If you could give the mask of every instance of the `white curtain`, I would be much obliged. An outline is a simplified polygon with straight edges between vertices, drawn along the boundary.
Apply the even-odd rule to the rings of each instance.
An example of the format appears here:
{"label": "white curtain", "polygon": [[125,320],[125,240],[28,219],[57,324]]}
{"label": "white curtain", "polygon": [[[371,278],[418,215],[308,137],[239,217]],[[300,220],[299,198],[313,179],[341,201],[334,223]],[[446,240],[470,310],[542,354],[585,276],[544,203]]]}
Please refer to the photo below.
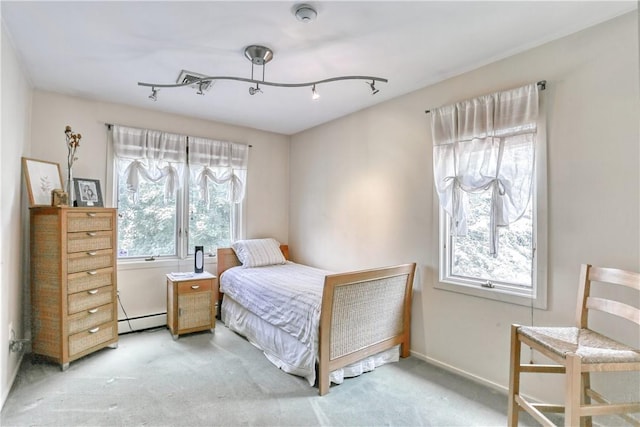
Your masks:
{"label": "white curtain", "polygon": [[189,162],[192,178],[198,187],[202,198],[208,206],[208,193],[209,183],[212,182],[220,184],[230,182],[229,202],[239,203],[243,200],[245,192],[249,146],[246,145],[195,137],[189,137]]}
{"label": "white curtain", "polygon": [[451,234],[463,237],[467,232],[467,193],[491,191],[490,223],[490,253],[496,257],[498,250],[498,227],[505,227],[520,218],[525,211],[530,200],[534,178],[534,166],[538,113],[538,86],[534,83],[519,88],[464,101],[432,110],[432,123],[434,174],[435,184],[441,206],[451,218]]}
{"label": "white curtain", "polygon": [[116,125],[112,125],[112,132],[114,147],[114,154],[123,162],[119,162],[121,168],[118,172],[127,185],[128,190],[136,201],[140,178],[153,182],[164,181],[165,189],[165,200],[174,197],[176,190],[182,186],[181,179],[187,159],[186,150],[186,136],[151,130],[132,128]]}

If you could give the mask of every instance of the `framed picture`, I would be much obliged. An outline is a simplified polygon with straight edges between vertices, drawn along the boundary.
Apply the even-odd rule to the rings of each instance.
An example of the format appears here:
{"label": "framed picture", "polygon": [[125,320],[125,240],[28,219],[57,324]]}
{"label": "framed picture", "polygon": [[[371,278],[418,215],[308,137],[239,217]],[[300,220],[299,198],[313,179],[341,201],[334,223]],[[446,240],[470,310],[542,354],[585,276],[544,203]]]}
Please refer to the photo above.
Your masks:
{"label": "framed picture", "polygon": [[59,164],[57,163],[22,157],[23,168],[29,199],[29,203],[31,207],[36,206],[51,206],[52,198],[52,190],[62,188],[62,178]]}
{"label": "framed picture", "polygon": [[78,207],[103,207],[103,201],[100,184],[100,181],[95,179],[77,178],[73,178],[75,202],[76,202]]}

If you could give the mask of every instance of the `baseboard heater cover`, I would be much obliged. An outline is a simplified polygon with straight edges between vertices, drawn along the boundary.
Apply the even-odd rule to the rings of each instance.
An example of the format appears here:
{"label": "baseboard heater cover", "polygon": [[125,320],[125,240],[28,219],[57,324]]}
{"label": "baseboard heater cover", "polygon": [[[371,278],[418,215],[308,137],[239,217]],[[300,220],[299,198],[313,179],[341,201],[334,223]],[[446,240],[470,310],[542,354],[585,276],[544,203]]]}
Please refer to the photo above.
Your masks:
{"label": "baseboard heater cover", "polygon": [[118,319],[118,334],[124,334],[141,330],[160,327],[161,326],[166,326],[167,320],[166,312],[158,313],[135,317],[127,319]]}

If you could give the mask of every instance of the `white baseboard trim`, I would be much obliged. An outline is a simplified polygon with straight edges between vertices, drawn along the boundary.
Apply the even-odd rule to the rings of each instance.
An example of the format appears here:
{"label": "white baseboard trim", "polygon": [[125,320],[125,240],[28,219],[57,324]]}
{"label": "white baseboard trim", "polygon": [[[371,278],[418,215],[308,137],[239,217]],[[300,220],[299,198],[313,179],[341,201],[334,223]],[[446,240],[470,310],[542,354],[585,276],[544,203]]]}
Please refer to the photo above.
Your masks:
{"label": "white baseboard trim", "polygon": [[159,313],[142,317],[127,319],[120,319],[118,322],[118,334],[123,334],[131,332],[164,326],[167,324],[166,313]]}
{"label": "white baseboard trim", "polygon": [[443,369],[487,386],[506,395],[508,394],[508,387],[494,382],[456,367],[412,350],[410,352],[412,356],[439,367]]}

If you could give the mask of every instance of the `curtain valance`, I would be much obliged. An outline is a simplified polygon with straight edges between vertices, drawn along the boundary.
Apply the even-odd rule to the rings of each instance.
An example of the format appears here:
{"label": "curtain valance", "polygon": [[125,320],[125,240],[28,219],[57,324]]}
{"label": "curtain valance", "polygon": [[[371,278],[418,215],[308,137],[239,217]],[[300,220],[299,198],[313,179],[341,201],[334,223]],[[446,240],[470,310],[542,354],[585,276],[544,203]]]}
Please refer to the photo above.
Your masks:
{"label": "curtain valance", "polygon": [[538,88],[535,83],[515,89],[475,98],[432,110],[432,124],[434,175],[435,184],[441,206],[451,218],[451,235],[464,236],[467,232],[467,193],[491,191],[490,222],[490,253],[495,256],[498,251],[498,227],[507,226],[522,216],[529,202],[533,183],[535,150],[538,115]]}
{"label": "curtain valance", "polygon": [[201,196],[208,205],[208,190],[209,182],[222,183],[230,182],[229,200],[234,203],[241,202],[245,193],[249,146],[226,141],[220,141],[197,137],[191,137],[160,131],[113,125],[111,129],[115,156],[122,160],[120,174],[127,184],[128,191],[136,198],[141,178],[151,182],[165,181],[165,198],[171,198],[177,189],[182,187],[182,179],[186,165],[189,164],[192,178],[200,190]]}
{"label": "curtain valance", "polygon": [[208,193],[209,181],[220,184],[230,182],[230,188],[229,197],[231,202],[238,203],[244,198],[246,183],[246,176],[249,146],[225,141],[220,141],[194,137],[189,137],[189,160],[192,176],[199,188],[202,199],[208,204],[209,200]]}

